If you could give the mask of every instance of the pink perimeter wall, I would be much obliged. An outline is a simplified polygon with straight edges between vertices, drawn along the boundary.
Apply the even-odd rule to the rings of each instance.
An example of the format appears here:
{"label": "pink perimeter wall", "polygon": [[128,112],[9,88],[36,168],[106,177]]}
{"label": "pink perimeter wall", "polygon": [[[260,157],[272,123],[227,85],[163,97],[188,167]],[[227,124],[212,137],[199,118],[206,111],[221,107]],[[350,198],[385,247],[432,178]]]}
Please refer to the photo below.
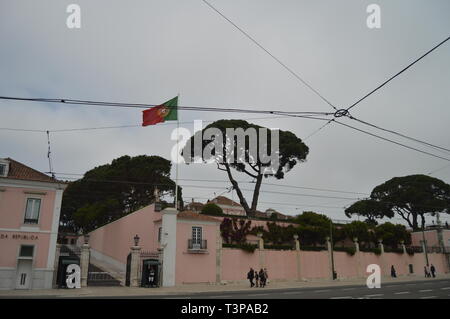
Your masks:
{"label": "pink perimeter wall", "polygon": [[247,274],[251,267],[254,269],[258,269],[259,265],[259,255],[257,250],[254,251],[254,253],[249,253],[240,249],[224,248],[222,250],[222,280],[229,281],[238,281],[247,279]]}
{"label": "pink perimeter wall", "polygon": [[[297,251],[287,251],[265,250],[261,252],[257,250],[252,253],[248,253],[239,249],[223,248],[222,253],[222,280],[229,281],[240,281],[245,280],[250,267],[260,270],[261,265],[260,261],[267,269],[269,274],[269,279],[278,280],[295,280],[298,278],[297,269]],[[367,277],[368,273],[366,273],[367,266],[371,264],[376,264],[380,266],[384,276],[391,276],[391,266],[394,265],[397,276],[409,275],[409,264],[413,265],[413,275],[422,276],[425,263],[425,258],[424,254],[407,255],[394,253],[385,253],[379,256],[373,253],[361,252],[352,256],[344,252],[334,252],[334,258],[335,270],[340,279],[350,278]],[[300,275],[301,279],[329,279],[331,276],[329,255],[327,251],[300,251]],[[438,273],[448,272],[446,261],[443,255],[434,253],[429,255],[429,262],[435,266]]]}
{"label": "pink perimeter wall", "polygon": [[358,263],[358,258],[357,254],[351,256],[345,252],[334,252],[334,256],[335,270],[339,278],[351,278],[361,276],[357,271],[362,271],[358,268],[362,267]]}
{"label": "pink perimeter wall", "polygon": [[89,242],[91,248],[126,265],[127,256],[130,252],[130,247],[134,245],[133,238],[136,234],[141,238],[139,244],[142,248],[142,250],[155,251],[157,240],[157,230],[154,221],[161,218],[161,214],[154,211],[153,204],[97,229],[91,232]]}
{"label": "pink perimeter wall", "polygon": [[265,267],[267,268],[269,279],[291,279],[295,280],[297,277],[297,255],[296,251],[284,251],[270,250],[266,250],[264,258],[265,258]]}
{"label": "pink perimeter wall", "polygon": [[329,265],[329,259],[327,251],[318,251],[320,252],[312,251],[301,251],[300,264],[301,278],[315,279],[322,278],[330,278]]}

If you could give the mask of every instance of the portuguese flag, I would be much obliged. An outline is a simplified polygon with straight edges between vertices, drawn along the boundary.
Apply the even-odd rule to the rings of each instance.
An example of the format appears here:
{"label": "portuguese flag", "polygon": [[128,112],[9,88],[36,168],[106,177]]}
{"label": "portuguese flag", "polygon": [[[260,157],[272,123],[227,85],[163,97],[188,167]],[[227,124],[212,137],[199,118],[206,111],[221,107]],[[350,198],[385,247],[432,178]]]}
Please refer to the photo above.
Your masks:
{"label": "portuguese flag", "polygon": [[162,104],[143,111],[143,121],[142,126],[155,125],[155,124],[167,121],[176,120],[178,119],[177,112],[178,101],[178,97],[176,97]]}

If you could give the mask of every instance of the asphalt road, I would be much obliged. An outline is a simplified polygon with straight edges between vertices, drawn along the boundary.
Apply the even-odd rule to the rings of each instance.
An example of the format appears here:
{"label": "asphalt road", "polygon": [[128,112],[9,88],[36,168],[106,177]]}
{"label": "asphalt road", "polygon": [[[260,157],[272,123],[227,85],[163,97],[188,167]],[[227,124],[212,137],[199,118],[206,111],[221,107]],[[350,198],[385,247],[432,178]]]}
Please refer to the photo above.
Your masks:
{"label": "asphalt road", "polygon": [[388,283],[378,288],[369,289],[367,286],[358,285],[352,286],[337,286],[314,288],[310,288],[270,289],[270,287],[262,288],[254,288],[254,290],[199,293],[176,295],[140,296],[133,296],[113,297],[117,298],[163,299],[362,299],[450,299],[450,279],[444,279],[440,280],[420,281],[412,281],[397,283]]}
{"label": "asphalt road", "polygon": [[[450,299],[450,279],[435,279],[427,281],[411,281],[395,283],[391,282],[385,284],[381,284],[381,288],[376,288],[370,289],[363,285],[318,287],[308,288],[270,289],[270,286],[263,288],[254,288],[250,290],[216,292],[207,292],[184,294],[178,294],[135,296],[130,295],[103,297],[97,296],[77,296],[77,298],[86,299],[161,299],[182,299],[186,300],[193,299],[289,299]],[[62,297],[63,296],[35,295],[30,296],[14,297],[12,298],[43,298],[47,299],[60,298],[70,298],[70,296]]]}

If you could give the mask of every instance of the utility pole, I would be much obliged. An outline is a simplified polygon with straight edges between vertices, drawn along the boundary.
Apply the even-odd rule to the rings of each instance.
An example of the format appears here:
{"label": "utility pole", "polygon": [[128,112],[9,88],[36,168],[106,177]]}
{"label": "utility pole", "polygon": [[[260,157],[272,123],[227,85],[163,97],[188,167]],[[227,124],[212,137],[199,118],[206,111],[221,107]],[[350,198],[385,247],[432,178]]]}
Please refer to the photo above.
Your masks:
{"label": "utility pole", "polygon": [[333,279],[334,281],[337,277],[335,270],[334,259],[334,253],[333,236],[333,223],[331,219],[330,220],[330,241],[331,251],[331,255],[332,273]]}
{"label": "utility pole", "polygon": [[428,256],[427,245],[425,237],[424,229],[425,227],[425,223],[422,223],[422,237],[423,247],[425,255],[426,261],[426,266],[429,266],[429,261]]}

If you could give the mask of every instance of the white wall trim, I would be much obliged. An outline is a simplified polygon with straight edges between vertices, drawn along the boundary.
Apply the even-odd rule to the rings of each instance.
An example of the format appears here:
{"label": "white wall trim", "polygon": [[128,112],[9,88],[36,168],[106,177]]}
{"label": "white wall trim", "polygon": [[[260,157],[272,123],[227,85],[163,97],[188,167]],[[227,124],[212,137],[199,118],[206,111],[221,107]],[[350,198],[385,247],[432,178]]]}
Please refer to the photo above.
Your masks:
{"label": "white wall trim", "polygon": [[30,228],[25,227],[17,229],[9,228],[0,228],[0,231],[5,232],[20,232],[37,233],[45,233],[50,234],[51,232],[52,231],[44,230],[35,230],[34,228]]}
{"label": "white wall trim", "polygon": [[48,257],[47,264],[47,268],[53,268],[55,261],[56,247],[58,231],[59,224],[62,199],[63,194],[63,190],[57,190],[55,196],[54,202],[53,215],[49,245]]}
{"label": "white wall trim", "polygon": [[9,187],[28,188],[48,190],[56,190],[65,189],[68,185],[62,182],[60,183],[56,183],[35,181],[25,180],[6,178],[0,178],[0,187]]}
{"label": "white wall trim", "polygon": [[215,222],[211,221],[207,221],[195,220],[186,219],[178,218],[177,221],[181,223],[191,224],[196,225],[194,224],[205,225],[217,225],[221,223],[220,221]]}

